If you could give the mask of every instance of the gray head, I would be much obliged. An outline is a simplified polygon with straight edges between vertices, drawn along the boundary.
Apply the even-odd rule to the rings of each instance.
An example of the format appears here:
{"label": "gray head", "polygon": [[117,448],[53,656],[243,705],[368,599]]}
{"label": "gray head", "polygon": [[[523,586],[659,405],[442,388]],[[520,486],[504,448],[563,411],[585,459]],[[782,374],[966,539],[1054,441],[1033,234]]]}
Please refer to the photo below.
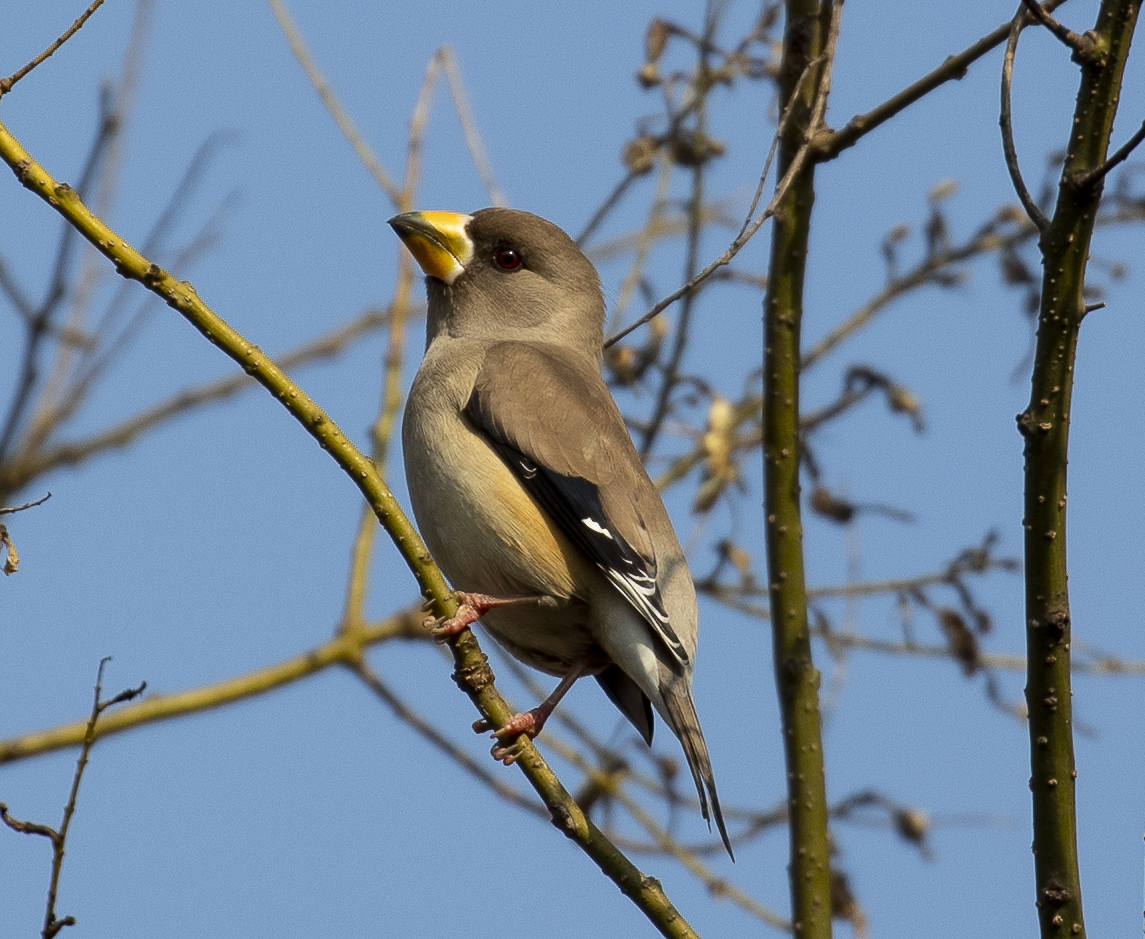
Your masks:
{"label": "gray head", "polygon": [[400,215],[389,221],[425,271],[429,307],[428,340],[438,335],[496,340],[515,339],[557,344],[599,358],[603,339],[604,304],[598,275],[593,266],[567,234],[551,222],[525,211],[488,207],[468,215],[440,212],[417,212]]}

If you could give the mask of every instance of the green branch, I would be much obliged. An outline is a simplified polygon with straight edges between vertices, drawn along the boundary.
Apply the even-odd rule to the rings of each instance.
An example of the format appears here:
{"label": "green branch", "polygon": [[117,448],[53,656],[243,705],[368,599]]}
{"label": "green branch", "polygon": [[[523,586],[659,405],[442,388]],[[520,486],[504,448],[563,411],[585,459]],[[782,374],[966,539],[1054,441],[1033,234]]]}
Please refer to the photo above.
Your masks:
{"label": "green branch", "polygon": [[1044,268],[1030,403],[1017,422],[1025,441],[1025,494],[1024,503],[1027,657],[1026,696],[1029,718],[1035,873],[1041,937],[1085,937],[1077,849],[1070,661],[1071,627],[1067,580],[1066,495],[1069,419],[1079,327],[1085,314],[1084,284],[1091,239],[1101,196],[1101,171],[1105,160],[1138,7],[1136,0],[1103,0],[1094,33],[1096,56],[1084,62],[1056,208],[1040,241]]}
{"label": "green branch", "polygon": [[[401,509],[370,459],[360,453],[326,414],[276,364],[205,305],[189,282],[181,281],[144,257],[94,215],[69,184],[55,182],[0,122],[0,155],[23,185],[44,200],[114,265],[121,276],[138,281],[155,293],[269,391],[293,415],[354,481],[410,568],[437,615],[448,616],[456,612],[456,601],[421,539]],[[669,901],[656,879],[645,877],[583,813],[530,741],[520,738],[518,764],[544,802],[556,827],[579,845],[664,936],[685,939],[696,934]],[[493,685],[493,675],[472,631],[466,630],[449,642],[456,668],[453,678],[492,726],[502,726],[513,714]]]}
{"label": "green branch", "polygon": [[[831,908],[827,801],[818,693],[820,676],[812,661],[803,552],[799,477],[800,469],[799,382],[803,292],[814,190],[815,163],[808,161],[799,169],[776,210],[765,302],[763,397],[764,508],[775,671],[786,759],[790,824],[790,881],[794,935],[820,939],[831,935]],[[814,133],[821,129],[841,5],[825,0],[788,0],[779,99],[788,103],[779,144],[777,171],[781,179]],[[812,68],[813,81],[801,79]]]}

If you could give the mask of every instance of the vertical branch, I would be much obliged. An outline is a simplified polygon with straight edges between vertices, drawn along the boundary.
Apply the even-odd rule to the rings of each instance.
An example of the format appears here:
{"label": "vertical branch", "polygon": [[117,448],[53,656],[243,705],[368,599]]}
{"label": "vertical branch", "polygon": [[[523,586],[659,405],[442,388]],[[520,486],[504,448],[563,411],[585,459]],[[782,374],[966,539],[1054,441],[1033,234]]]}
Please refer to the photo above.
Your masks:
{"label": "vertical branch", "polygon": [[[787,772],[791,859],[789,869],[794,934],[798,937],[830,937],[831,913],[827,803],[818,697],[819,675],[812,660],[808,619],[800,505],[799,370],[803,292],[814,191],[814,161],[802,164],[776,210],[765,302],[763,439],[764,459],[764,498],[769,594],[771,600],[775,674],[782,720]],[[777,173],[782,178],[799,157],[805,143],[821,121],[838,12],[829,0],[787,0],[783,58],[778,92],[787,109],[779,145]],[[812,81],[800,80],[820,56],[823,63]]]}
{"label": "vertical branch", "polygon": [[1103,0],[1095,29],[1095,55],[1082,62],[1082,73],[1055,212],[1040,241],[1044,269],[1030,404],[1017,420],[1025,441],[1025,496],[1024,503],[1027,657],[1026,696],[1029,718],[1035,873],[1041,937],[1084,937],[1077,847],[1070,663],[1071,625],[1067,583],[1066,532],[1066,474],[1070,407],[1079,327],[1085,313],[1084,284],[1087,259],[1102,188],[1101,169],[1105,161],[1125,65],[1138,12],[1138,0]]}

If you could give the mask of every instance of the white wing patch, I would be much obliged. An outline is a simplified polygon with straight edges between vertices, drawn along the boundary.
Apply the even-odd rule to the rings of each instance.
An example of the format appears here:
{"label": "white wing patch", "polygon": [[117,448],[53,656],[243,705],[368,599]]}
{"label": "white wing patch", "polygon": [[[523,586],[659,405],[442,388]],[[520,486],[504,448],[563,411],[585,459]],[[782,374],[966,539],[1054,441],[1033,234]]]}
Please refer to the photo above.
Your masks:
{"label": "white wing patch", "polygon": [[615,540],[609,530],[600,525],[600,524],[590,517],[586,517],[580,521],[591,530],[612,540]]}
{"label": "white wing patch", "polygon": [[[645,558],[620,535],[608,528],[597,485],[582,477],[562,475],[533,460],[491,434],[493,444],[521,480],[526,490],[536,497],[547,512],[613,586],[654,630],[670,654],[683,666],[688,663],[690,657],[672,627],[657,582],[657,566],[654,558]],[[477,413],[478,423],[489,429]]]}

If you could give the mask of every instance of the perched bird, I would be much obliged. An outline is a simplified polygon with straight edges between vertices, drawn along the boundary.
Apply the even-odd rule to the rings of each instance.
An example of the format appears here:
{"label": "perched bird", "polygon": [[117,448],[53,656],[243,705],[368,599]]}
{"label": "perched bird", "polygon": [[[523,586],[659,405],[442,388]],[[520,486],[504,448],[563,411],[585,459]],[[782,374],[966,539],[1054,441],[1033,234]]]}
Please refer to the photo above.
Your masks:
{"label": "perched bird", "polygon": [[598,273],[572,240],[556,225],[523,211],[487,207],[474,213],[410,212],[388,221],[427,274],[427,347],[405,407],[402,434],[406,476],[416,520],[438,564],[456,589],[462,605],[457,616],[440,626],[438,635],[459,631],[478,618],[513,657],[562,680],[547,701],[494,730],[493,756],[511,763],[514,749],[505,742],[537,734],[561,697],[579,677],[590,674],[650,745],[654,707],[680,740],[708,823],[709,805],[727,850],[731,853],[708,753],[691,694],[698,617],[693,581],[664,505],[648,477],[600,371],[605,307]]}

